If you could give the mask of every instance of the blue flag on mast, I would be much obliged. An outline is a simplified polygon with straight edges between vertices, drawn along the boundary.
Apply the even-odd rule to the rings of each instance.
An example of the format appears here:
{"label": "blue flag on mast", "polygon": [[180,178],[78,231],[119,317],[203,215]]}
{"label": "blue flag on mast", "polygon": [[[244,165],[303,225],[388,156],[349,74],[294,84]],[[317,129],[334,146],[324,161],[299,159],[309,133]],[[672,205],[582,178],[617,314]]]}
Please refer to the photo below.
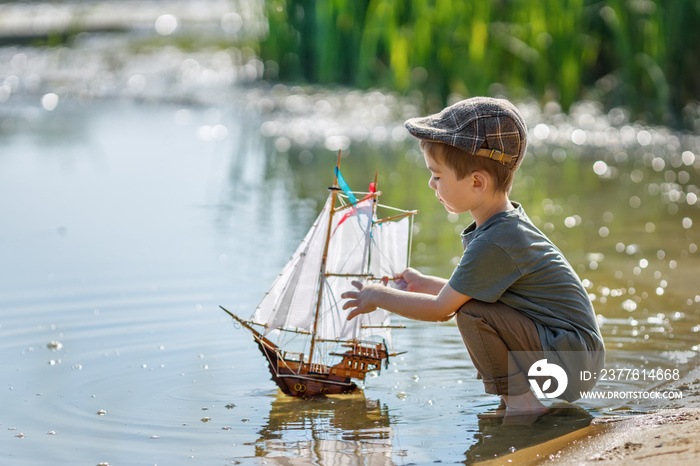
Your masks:
{"label": "blue flag on mast", "polygon": [[349,186],[341,174],[340,170],[336,165],[335,169],[335,173],[337,180],[339,186],[348,198],[351,204],[355,205],[358,201],[355,195],[351,191]]}

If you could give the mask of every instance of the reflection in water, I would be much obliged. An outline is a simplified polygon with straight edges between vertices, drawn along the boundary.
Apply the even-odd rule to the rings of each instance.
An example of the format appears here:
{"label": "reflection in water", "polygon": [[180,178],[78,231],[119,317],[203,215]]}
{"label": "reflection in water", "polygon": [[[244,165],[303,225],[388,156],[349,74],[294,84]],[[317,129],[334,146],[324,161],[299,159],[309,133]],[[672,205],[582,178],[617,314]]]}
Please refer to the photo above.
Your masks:
{"label": "reflection in water", "polygon": [[[397,457],[405,457],[409,462],[412,456],[403,450],[393,448],[396,441],[393,425],[398,421],[389,415],[389,408],[378,400],[368,400],[362,391],[352,395],[344,395],[308,400],[286,397],[279,391],[271,406],[268,419],[259,432],[260,437],[255,443],[255,457],[265,457],[265,464],[288,465],[322,464],[327,465],[394,465]],[[464,456],[467,464],[498,457],[557,438],[588,426],[594,418],[587,411],[573,404],[559,403],[551,406],[549,412],[542,415],[478,419],[478,431],[465,441],[469,447]],[[455,447],[459,442],[461,426],[443,425],[439,428],[446,433],[457,433]],[[430,447],[430,440],[426,435],[423,444]],[[433,456],[431,461],[438,461],[442,458]],[[427,431],[435,427],[426,425]]]}
{"label": "reflection in water", "polygon": [[528,416],[518,416],[502,419],[480,419],[478,424],[479,430],[473,437],[478,441],[471,446],[465,455],[468,464],[501,456],[557,438],[588,426],[593,418],[587,411],[571,404],[562,403],[550,407],[549,412],[542,415]]}
{"label": "reflection in water", "polygon": [[260,431],[260,438],[256,443],[256,456],[265,457],[266,464],[293,465],[313,464],[334,465],[348,465],[359,464],[371,466],[392,465],[393,433],[388,408],[379,401],[366,399],[363,392],[359,391],[355,394],[305,400],[285,396],[280,391],[272,404],[267,422]]}

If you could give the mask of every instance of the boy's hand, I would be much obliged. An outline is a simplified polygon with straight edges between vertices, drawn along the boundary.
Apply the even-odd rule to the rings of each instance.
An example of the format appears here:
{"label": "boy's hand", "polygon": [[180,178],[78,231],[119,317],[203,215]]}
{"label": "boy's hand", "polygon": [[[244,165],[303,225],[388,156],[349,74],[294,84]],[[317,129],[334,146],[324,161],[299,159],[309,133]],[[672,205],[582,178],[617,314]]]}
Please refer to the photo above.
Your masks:
{"label": "boy's hand", "polygon": [[411,292],[417,291],[421,288],[419,284],[424,276],[420,272],[415,269],[409,267],[401,273],[395,277],[395,284],[398,289]]}
{"label": "boy's hand", "polygon": [[371,312],[377,309],[377,305],[373,303],[372,296],[375,288],[380,288],[380,285],[371,285],[373,284],[364,285],[358,281],[352,281],[352,285],[359,291],[347,291],[341,294],[341,298],[346,299],[350,299],[341,307],[344,309],[354,308],[348,315],[347,320],[350,320],[359,315]]}

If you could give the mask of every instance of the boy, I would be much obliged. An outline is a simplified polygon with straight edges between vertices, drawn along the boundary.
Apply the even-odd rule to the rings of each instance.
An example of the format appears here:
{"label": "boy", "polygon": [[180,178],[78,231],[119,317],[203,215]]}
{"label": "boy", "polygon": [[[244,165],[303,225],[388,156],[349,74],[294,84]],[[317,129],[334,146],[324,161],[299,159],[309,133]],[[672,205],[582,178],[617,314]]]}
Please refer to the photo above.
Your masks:
{"label": "boy", "polygon": [[380,307],[408,318],[427,321],[446,321],[456,315],[457,323],[473,363],[483,380],[486,392],[501,395],[501,404],[496,411],[497,416],[544,413],[547,409],[530,389],[534,381],[527,380],[528,372],[542,367],[537,362],[543,359],[565,368],[569,375],[567,388],[560,397],[572,401],[580,397],[579,391],[591,389],[594,382],[571,380],[583,369],[596,373],[603,366],[604,346],[590,299],[579,279],[560,251],[532,223],[520,205],[508,199],[514,175],[526,152],[527,129],[516,107],[506,100],[481,97],[474,97],[457,103],[432,116],[408,120],[405,125],[410,133],[419,139],[427,167],[431,174],[429,185],[448,212],[459,213],[469,212],[475,221],[461,233],[465,253],[449,280],[422,274],[410,267],[396,278],[400,289],[372,284],[353,283],[357,290],[343,293],[342,297],[349,299],[343,309],[351,309],[348,319]]}

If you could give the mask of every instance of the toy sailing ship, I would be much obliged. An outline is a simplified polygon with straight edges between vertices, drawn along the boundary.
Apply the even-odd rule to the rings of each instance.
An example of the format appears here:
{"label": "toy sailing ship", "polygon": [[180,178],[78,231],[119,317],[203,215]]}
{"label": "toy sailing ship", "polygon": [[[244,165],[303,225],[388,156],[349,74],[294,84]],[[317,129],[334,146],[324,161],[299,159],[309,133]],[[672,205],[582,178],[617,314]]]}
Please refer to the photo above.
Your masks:
{"label": "toy sailing ship", "polygon": [[[389,357],[399,354],[392,351],[390,313],[382,309],[347,320],[348,310],[342,310],[341,293],[352,289],[351,281],[394,283],[390,279],[407,267],[410,259],[412,217],[418,211],[406,211],[378,204],[380,193],[376,188],[376,176],[367,193],[351,192],[339,169],[340,152],[335,171],[335,180],[324,207],[297,249],[248,321],[221,307],[250,332],[267,360],[273,380],[285,394],[300,397],[347,393],[358,388],[352,379],[364,380],[367,373],[381,370],[382,364],[388,365]],[[378,217],[386,211],[387,217]]]}

